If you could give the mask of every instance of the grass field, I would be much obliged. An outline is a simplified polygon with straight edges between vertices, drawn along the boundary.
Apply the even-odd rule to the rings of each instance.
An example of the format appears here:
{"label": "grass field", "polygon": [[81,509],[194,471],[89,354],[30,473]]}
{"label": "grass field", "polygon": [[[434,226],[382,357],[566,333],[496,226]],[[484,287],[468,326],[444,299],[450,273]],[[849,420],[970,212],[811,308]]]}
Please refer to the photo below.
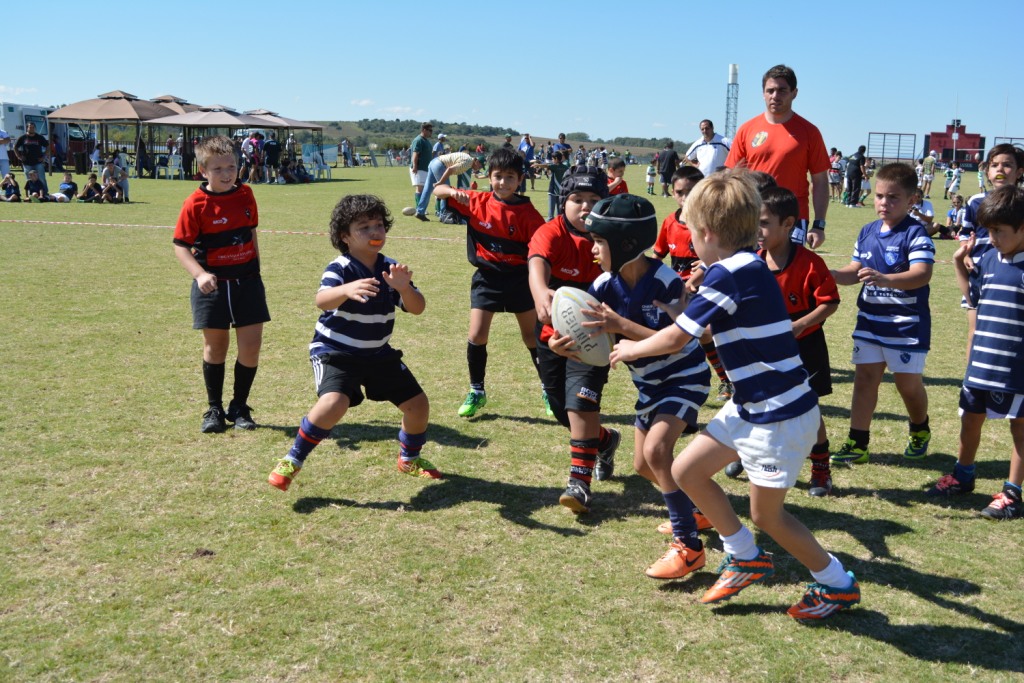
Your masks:
{"label": "grass field", "polygon": [[[251,401],[262,428],[252,433],[199,434],[205,402],[200,365],[200,334],[191,329],[187,276],[172,256],[171,227],[194,182],[132,180],[132,205],[0,205],[0,358],[0,448],[7,465],[0,507],[0,681],[375,680],[693,680],[1020,680],[1024,673],[1024,640],[1015,605],[1024,589],[1019,556],[1020,523],[993,524],[974,515],[1001,486],[1010,449],[1007,425],[989,424],[983,438],[977,492],[946,507],[924,499],[923,490],[952,467],[958,439],[957,396],[964,365],[965,324],[950,264],[953,242],[940,242],[932,289],[934,344],[925,374],[931,403],[932,455],[921,463],[903,463],[906,415],[890,379],[883,386],[873,428],[872,464],[834,471],[838,496],[812,500],[802,484],[790,494],[790,507],[860,579],[864,603],[820,627],[801,626],[784,614],[809,576],[763,534],[758,540],[776,554],[777,577],[715,610],[698,603],[722,554],[717,536],[709,536],[709,568],[681,582],[654,583],[642,571],[665,550],[655,528],[664,516],[660,493],[631,471],[630,439],[624,439],[614,480],[595,484],[595,510],[577,519],[556,503],[567,476],[567,434],[544,414],[536,379],[511,316],[498,316],[491,335],[487,409],[473,421],[454,416],[466,390],[465,345],[469,273],[462,229],[398,216],[385,252],[411,265],[428,304],[423,316],[400,316],[394,339],[431,399],[433,416],[425,453],[447,476],[435,483],[395,473],[397,410],[370,402],[352,411],[315,453],[287,495],[266,484],[266,474],[288,447],[314,396],[306,349],[317,313],[312,301],[324,266],[334,255],[325,232],[330,209],[345,192],[381,194],[396,214],[412,200],[405,169],[335,169],[332,181],[303,186],[257,186],[264,273],[272,316]],[[836,392],[822,403],[833,444],[846,437],[852,377],[849,359],[857,289],[845,288],[841,309],[827,324]],[[832,205],[823,256],[832,267],[847,262],[857,230],[875,214]],[[607,422],[631,433],[633,398],[627,371],[613,371],[605,401]],[[742,517],[747,512],[745,481],[722,481]],[[641,194],[643,168],[631,167],[626,179]],[[529,197],[546,213],[545,182]],[[661,218],[674,208],[669,199],[653,197]]]}

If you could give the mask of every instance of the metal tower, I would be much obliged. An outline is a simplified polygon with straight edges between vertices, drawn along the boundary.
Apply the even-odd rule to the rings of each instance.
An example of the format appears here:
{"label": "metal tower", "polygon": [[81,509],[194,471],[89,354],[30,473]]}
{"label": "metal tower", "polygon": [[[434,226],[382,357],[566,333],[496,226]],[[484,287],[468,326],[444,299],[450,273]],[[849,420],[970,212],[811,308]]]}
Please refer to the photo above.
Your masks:
{"label": "metal tower", "polygon": [[724,136],[731,139],[735,136],[737,125],[738,101],[739,88],[738,83],[738,64],[730,64],[727,89],[726,106],[726,118],[725,123]]}

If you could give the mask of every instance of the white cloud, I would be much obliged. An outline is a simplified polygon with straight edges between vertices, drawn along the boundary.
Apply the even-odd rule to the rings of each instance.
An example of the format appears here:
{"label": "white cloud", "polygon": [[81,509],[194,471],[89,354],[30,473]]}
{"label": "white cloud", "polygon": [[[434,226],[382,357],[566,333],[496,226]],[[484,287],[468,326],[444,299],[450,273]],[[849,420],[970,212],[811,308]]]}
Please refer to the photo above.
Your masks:
{"label": "white cloud", "polygon": [[24,94],[37,92],[37,88],[29,88],[15,87],[3,85],[0,85],[0,95],[16,97]]}
{"label": "white cloud", "polygon": [[365,107],[373,105],[374,103],[372,100],[363,98],[365,99],[359,99],[351,100],[351,104],[355,106],[361,107]]}
{"label": "white cloud", "polygon": [[661,123],[657,122],[654,122],[651,124],[653,128],[667,128],[666,124]]}

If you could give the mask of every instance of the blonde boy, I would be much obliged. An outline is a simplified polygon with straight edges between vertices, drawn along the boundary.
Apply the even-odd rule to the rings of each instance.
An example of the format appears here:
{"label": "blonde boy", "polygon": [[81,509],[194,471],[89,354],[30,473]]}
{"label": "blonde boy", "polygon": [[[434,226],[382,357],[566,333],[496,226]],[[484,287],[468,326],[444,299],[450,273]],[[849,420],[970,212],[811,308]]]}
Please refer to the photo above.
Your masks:
{"label": "blonde boy", "polygon": [[[258,213],[252,190],[238,182],[238,169],[233,143],[226,136],[212,136],[203,140],[195,149],[200,171],[206,179],[185,201],[178,219],[173,240],[176,258],[193,279],[190,297],[193,315],[193,329],[203,330],[203,374],[209,406],[202,419],[201,433],[224,432],[227,420],[232,421],[236,429],[251,430],[256,428],[247,401],[257,370],[262,342],[263,325],[270,320],[260,268],[259,250],[256,233]],[[233,326],[238,350],[234,368],[234,396],[225,413],[222,400],[226,360]]]}
{"label": "blonde boy", "polygon": [[697,253],[708,267],[701,287],[672,325],[641,341],[622,340],[614,346],[611,364],[671,352],[710,326],[723,363],[736,389],[732,398],[686,448],[672,466],[672,476],[720,533],[726,555],[718,581],[701,597],[704,604],[728,600],[748,586],[774,574],[773,558],[756,545],[753,534],[736,516],[724,491],[711,477],[739,457],[750,480],[751,514],[757,525],[810,570],[814,580],[801,600],[787,611],[796,620],[823,619],[860,601],[860,589],[852,573],[846,572],[839,560],[825,551],[806,527],[784,509],[785,494],[796,483],[803,461],[815,442],[820,417],[816,397],[808,383],[781,293],[766,263],[749,250],[756,242],[762,202],[754,185],[742,172],[722,172],[700,182],[688,198],[685,213]]}

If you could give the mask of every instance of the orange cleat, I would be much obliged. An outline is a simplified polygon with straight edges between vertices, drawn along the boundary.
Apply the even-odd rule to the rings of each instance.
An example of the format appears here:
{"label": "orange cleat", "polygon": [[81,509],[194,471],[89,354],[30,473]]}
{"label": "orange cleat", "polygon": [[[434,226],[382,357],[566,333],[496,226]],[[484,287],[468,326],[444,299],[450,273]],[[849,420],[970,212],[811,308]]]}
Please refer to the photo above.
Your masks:
{"label": "orange cleat", "polygon": [[755,558],[748,560],[739,560],[730,555],[726,556],[719,568],[720,575],[718,580],[704,595],[701,599],[701,603],[710,604],[730,599],[747,587],[771,577],[774,573],[774,568],[771,556],[758,548],[759,553]]}
{"label": "orange cleat", "polygon": [[290,460],[286,458],[281,458],[268,477],[268,483],[277,488],[283,491],[287,491],[292,481],[301,469],[301,467],[297,466]]}
{"label": "orange cleat", "polygon": [[398,471],[411,476],[433,479],[441,479],[442,475],[434,466],[434,465],[424,458],[420,457],[410,461],[403,461],[399,455],[397,462],[397,467]]}
{"label": "orange cleat", "polygon": [[645,574],[651,578],[665,580],[679,579],[694,571],[704,568],[706,561],[704,548],[697,550],[690,549],[677,539],[673,539],[666,553],[646,570]]}

